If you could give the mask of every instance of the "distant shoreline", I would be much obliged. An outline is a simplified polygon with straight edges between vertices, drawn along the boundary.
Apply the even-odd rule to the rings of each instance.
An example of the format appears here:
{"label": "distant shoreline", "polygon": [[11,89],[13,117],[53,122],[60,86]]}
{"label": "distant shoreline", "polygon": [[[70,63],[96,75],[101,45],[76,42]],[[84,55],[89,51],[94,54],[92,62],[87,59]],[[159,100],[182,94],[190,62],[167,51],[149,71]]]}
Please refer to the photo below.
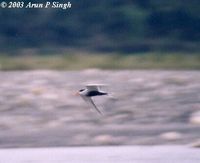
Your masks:
{"label": "distant shoreline", "polygon": [[26,54],[14,56],[0,55],[0,70],[4,71],[15,70],[41,70],[39,69],[46,70],[48,69],[53,70],[77,70],[95,68],[109,70],[120,70],[120,69],[124,70],[144,69],[148,70],[151,69],[174,70],[200,70],[200,59],[198,53],[157,53],[146,53],[122,54],[99,54],[87,53],[85,54],[80,52],[78,53],[70,53],[58,55],[58,54],[53,55],[53,54],[49,55],[45,54],[46,55],[33,55],[27,52]]}

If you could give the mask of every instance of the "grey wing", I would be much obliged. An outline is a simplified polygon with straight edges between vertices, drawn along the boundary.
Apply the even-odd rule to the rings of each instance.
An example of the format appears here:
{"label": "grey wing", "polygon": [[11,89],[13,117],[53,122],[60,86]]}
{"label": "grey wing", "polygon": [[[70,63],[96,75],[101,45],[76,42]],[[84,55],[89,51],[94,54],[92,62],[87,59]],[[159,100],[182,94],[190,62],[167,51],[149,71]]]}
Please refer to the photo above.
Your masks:
{"label": "grey wing", "polygon": [[86,97],[82,96],[85,101],[93,106],[98,113],[102,115],[102,113],[97,107],[94,103],[92,99],[90,97]]}
{"label": "grey wing", "polygon": [[87,84],[86,87],[89,91],[98,91],[101,90],[99,89],[108,85],[105,84]]}
{"label": "grey wing", "polygon": [[100,88],[96,85],[86,85],[87,90],[90,91],[98,91],[99,89]]}

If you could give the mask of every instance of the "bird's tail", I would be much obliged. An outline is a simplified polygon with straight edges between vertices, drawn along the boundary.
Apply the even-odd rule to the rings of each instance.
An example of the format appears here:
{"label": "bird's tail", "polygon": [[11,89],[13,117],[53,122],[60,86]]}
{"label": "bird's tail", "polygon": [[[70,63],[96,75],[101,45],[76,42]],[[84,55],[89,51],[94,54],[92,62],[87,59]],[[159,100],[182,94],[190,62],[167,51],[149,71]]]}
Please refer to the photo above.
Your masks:
{"label": "bird's tail", "polygon": [[107,94],[108,98],[111,100],[118,100],[118,98],[111,94]]}

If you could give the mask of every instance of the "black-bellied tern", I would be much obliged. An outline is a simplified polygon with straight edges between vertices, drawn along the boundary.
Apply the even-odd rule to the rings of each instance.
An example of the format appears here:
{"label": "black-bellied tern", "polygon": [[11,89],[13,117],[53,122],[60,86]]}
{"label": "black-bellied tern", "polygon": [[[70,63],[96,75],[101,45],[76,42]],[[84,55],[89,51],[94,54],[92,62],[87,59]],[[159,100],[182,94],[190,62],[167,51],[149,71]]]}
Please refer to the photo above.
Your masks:
{"label": "black-bellied tern", "polygon": [[92,97],[97,96],[107,95],[108,93],[100,91],[99,87],[103,85],[95,85],[89,84],[91,85],[86,85],[86,88],[84,89],[79,90],[77,94],[79,94],[87,103],[92,104],[92,105],[96,110],[98,113],[102,114],[101,112],[94,103],[92,99]]}

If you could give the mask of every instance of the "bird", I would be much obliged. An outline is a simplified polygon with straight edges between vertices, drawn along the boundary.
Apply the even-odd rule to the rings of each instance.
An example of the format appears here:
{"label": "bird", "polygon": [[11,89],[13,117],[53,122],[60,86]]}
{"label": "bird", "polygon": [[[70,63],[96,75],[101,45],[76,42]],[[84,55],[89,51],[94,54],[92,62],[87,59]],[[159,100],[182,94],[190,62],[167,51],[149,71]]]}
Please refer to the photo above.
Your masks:
{"label": "bird", "polygon": [[102,113],[97,107],[92,99],[92,97],[99,96],[108,95],[108,93],[100,91],[100,88],[99,87],[103,85],[88,84],[87,86],[86,84],[86,88],[82,89],[81,89],[76,93],[79,95],[83,98],[83,100],[92,105],[95,110],[100,114],[102,115]]}

